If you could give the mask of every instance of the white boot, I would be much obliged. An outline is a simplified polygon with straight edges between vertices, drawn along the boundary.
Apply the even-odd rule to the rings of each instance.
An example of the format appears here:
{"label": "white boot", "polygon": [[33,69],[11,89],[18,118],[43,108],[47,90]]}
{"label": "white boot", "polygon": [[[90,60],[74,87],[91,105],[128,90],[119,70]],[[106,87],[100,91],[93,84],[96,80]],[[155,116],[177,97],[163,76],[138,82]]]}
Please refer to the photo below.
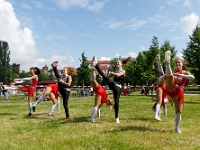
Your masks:
{"label": "white boot", "polygon": [[91,118],[90,117],[90,122],[95,122],[94,118],[97,111],[97,108],[95,106],[92,111]]}
{"label": "white boot", "polygon": [[155,113],[155,119],[159,121],[161,120],[160,117],[160,104],[157,103]]}
{"label": "white boot", "polygon": [[179,128],[181,120],[181,112],[178,112],[175,117],[175,132],[180,133],[181,133],[180,129]]}

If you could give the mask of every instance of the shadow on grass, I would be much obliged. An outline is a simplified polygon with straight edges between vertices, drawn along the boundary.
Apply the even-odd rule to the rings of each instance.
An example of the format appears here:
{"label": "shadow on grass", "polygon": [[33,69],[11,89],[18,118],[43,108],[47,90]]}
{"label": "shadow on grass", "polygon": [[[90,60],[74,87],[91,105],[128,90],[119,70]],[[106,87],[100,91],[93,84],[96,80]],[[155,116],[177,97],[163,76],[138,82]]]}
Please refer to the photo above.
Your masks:
{"label": "shadow on grass", "polygon": [[109,131],[105,131],[108,132],[113,132],[114,133],[119,132],[134,131],[139,131],[143,132],[147,131],[154,132],[166,132],[164,130],[160,130],[147,127],[143,126],[125,126],[121,127],[118,127],[120,128]]}
{"label": "shadow on grass", "polygon": [[188,104],[200,104],[200,102],[198,101],[190,101],[188,102],[188,101],[183,103]]}
{"label": "shadow on grass", "polygon": [[[28,115],[28,113],[25,115],[23,115],[23,118],[28,119],[45,119],[52,118],[54,117],[50,117],[49,118],[48,113],[42,113],[36,114],[32,113],[32,115]],[[41,116],[42,116],[42,117],[41,118]]]}
{"label": "shadow on grass", "polygon": [[19,114],[9,113],[0,113],[0,116],[5,115],[9,115],[14,116],[12,115],[16,116]]}
{"label": "shadow on grass", "polygon": [[59,122],[63,124],[70,123],[76,123],[89,122],[89,120],[90,116],[87,117],[80,117],[74,118],[67,120],[64,119],[66,118],[60,119],[59,120],[61,121],[63,122]]}
{"label": "shadow on grass", "polygon": [[137,120],[146,121],[151,121],[155,119],[150,118],[133,118],[133,120]]}

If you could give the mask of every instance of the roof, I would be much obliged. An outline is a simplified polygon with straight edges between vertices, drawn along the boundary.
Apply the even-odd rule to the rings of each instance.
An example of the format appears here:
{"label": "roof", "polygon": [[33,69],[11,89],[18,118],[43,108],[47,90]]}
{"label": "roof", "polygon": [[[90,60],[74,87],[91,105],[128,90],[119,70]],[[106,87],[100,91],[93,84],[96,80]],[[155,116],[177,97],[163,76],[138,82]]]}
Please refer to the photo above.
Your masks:
{"label": "roof", "polygon": [[[98,60],[97,63],[100,64],[110,64],[110,60]],[[89,60],[85,62],[88,64],[91,64],[92,62],[93,61]]]}
{"label": "roof", "polygon": [[50,80],[41,80],[43,81],[38,81],[38,85],[43,85],[52,84],[56,84],[57,82],[58,81]]}

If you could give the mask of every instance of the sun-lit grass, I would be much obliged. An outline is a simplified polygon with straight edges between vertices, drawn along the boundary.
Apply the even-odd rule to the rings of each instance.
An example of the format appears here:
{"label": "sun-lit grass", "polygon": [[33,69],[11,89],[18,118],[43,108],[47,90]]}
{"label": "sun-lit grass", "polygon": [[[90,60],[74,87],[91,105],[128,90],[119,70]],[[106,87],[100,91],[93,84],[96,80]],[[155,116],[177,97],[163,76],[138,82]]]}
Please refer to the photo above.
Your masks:
{"label": "sun-lit grass", "polygon": [[119,115],[121,123],[116,125],[114,118],[114,112],[109,110],[108,106],[104,106],[101,111],[101,119],[96,119],[96,123],[90,123],[89,120],[93,106],[93,97],[84,97],[80,98],[72,97],[69,102],[70,113],[71,119],[66,122],[63,108],[61,107],[61,112],[59,115],[56,108],[54,113],[54,117],[48,117],[47,115],[52,104],[52,102],[46,101],[42,102],[37,106],[36,111],[32,116],[27,116],[28,112],[27,101],[22,98],[12,98],[8,102],[0,101],[0,149],[3,150],[53,150],[67,150],[71,149],[80,150],[85,149],[89,150],[94,149],[112,150],[121,149],[167,149],[171,150],[180,149],[182,150],[187,149],[200,149],[200,140],[200,96],[185,96],[185,104],[182,116],[181,128],[182,134],[178,134],[173,131],[174,127],[174,106],[168,106],[168,118],[159,122],[154,119],[154,112],[151,110],[155,100],[150,97],[140,96],[133,96],[127,97],[121,96],[120,101],[120,110]]}

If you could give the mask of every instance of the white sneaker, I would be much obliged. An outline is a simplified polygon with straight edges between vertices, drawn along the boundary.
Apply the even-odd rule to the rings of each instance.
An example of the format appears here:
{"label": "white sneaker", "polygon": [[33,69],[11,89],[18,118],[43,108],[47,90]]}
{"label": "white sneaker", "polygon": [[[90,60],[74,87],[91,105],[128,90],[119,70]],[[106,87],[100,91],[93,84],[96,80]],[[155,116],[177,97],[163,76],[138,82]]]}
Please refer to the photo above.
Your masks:
{"label": "white sneaker", "polygon": [[175,132],[179,133],[180,135],[181,133],[181,132],[179,128],[175,128]]}
{"label": "white sneaker", "polygon": [[166,51],[165,54],[165,61],[166,63],[170,63],[171,55],[171,51]]}
{"label": "white sneaker", "polygon": [[119,124],[120,123],[119,118],[116,118],[116,123]]}
{"label": "white sneaker", "polygon": [[94,120],[90,120],[90,122],[94,123],[96,121]]}
{"label": "white sneaker", "polygon": [[156,116],[155,118],[156,120],[161,121],[160,117]]}
{"label": "white sneaker", "polygon": [[95,55],[92,60],[92,65],[95,66],[97,65],[97,60]]}
{"label": "white sneaker", "polygon": [[93,65],[89,64],[88,67],[89,69],[94,70],[95,68]]}
{"label": "white sneaker", "polygon": [[160,63],[160,55],[158,54],[155,58],[156,62],[159,63]]}

